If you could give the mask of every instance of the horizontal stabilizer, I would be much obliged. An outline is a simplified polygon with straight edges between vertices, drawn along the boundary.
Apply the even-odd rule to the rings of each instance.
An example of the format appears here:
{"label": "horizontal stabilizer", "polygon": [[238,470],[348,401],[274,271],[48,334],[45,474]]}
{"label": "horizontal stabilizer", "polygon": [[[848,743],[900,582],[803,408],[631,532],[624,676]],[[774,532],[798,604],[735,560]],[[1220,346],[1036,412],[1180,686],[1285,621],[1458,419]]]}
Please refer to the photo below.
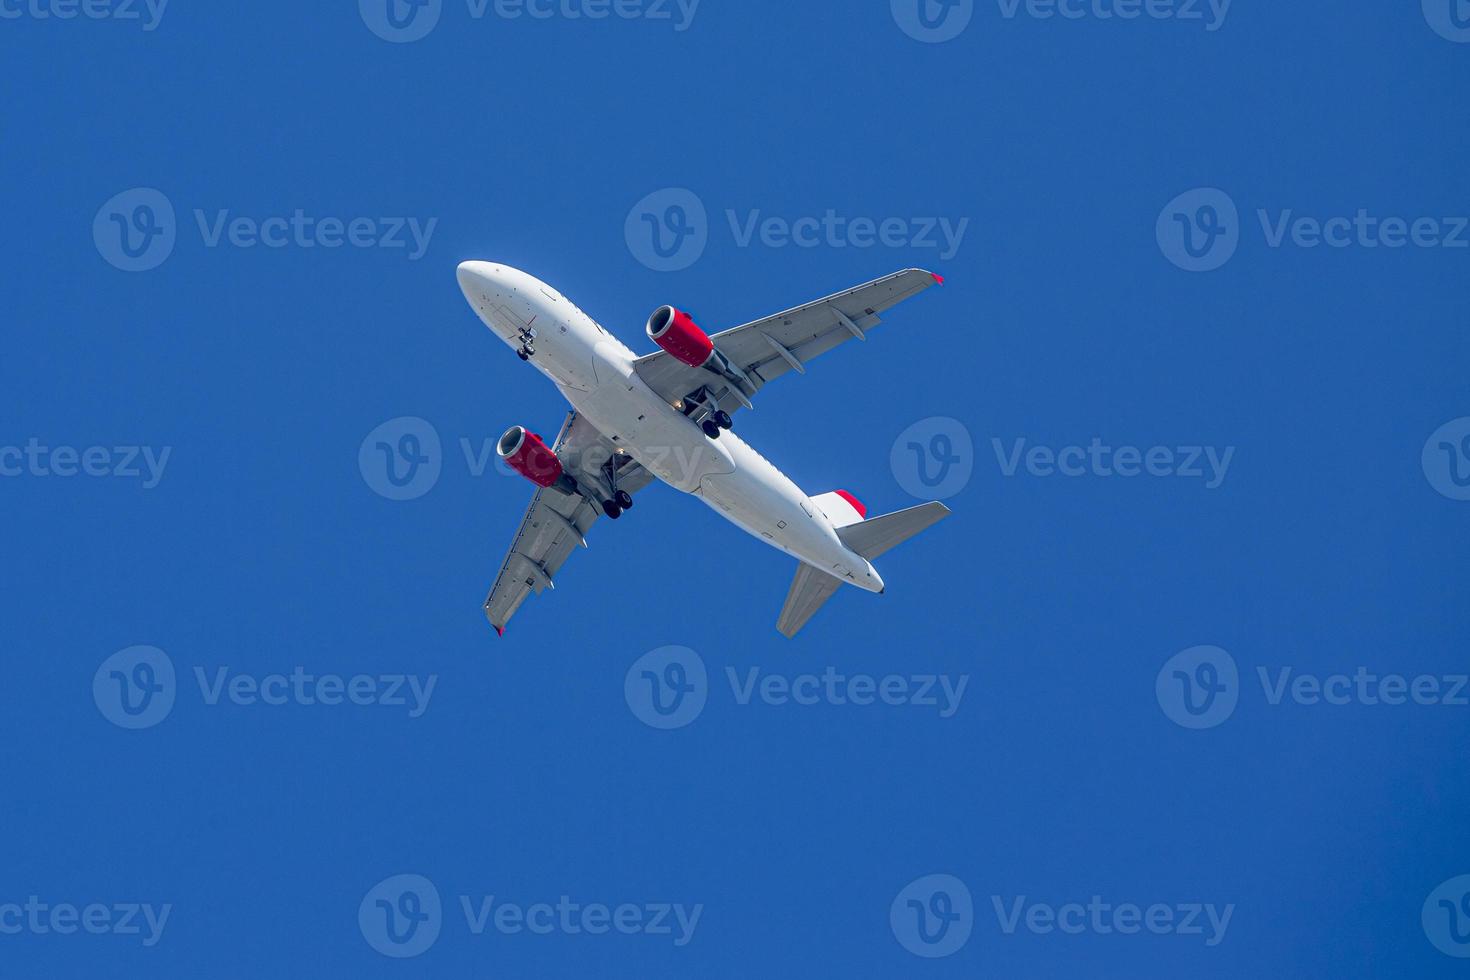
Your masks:
{"label": "horizontal stabilizer", "polygon": [[842,583],[839,579],[802,562],[798,567],[777,624],[778,631],[789,638],[794,636],[838,589]]}
{"label": "horizontal stabilizer", "polygon": [[872,560],[931,526],[951,513],[945,505],[936,500],[921,505],[873,518],[836,529],[838,536],[849,549],[866,559]]}

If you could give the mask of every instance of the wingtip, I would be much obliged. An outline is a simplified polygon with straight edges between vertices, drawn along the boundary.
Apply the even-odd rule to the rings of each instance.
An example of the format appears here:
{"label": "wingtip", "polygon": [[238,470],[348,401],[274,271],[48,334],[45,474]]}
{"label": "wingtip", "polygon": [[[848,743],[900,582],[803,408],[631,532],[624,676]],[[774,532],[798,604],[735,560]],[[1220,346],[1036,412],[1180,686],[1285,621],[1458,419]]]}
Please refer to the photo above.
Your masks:
{"label": "wingtip", "polygon": [[929,274],[937,285],[943,286],[945,282],[945,278],[941,275],[930,271]]}
{"label": "wingtip", "polygon": [[504,632],[504,627],[492,624],[498,636],[503,636]]}

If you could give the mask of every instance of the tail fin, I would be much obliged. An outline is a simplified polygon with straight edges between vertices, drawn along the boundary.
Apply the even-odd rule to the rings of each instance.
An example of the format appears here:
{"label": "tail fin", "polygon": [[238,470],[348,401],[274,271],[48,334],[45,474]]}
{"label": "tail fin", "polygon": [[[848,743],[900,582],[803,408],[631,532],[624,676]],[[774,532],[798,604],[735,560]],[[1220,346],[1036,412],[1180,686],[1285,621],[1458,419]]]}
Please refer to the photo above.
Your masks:
{"label": "tail fin", "polygon": [[836,528],[840,528],[863,521],[866,517],[867,507],[848,491],[839,489],[810,498],[812,502],[816,505]]}
{"label": "tail fin", "polygon": [[950,514],[949,509],[937,500],[917,506],[837,528],[837,534],[846,546],[865,559],[872,560],[931,526]]}
{"label": "tail fin", "polygon": [[793,637],[840,587],[842,581],[803,562],[798,562],[797,571],[777,623],[777,630],[788,638]]}

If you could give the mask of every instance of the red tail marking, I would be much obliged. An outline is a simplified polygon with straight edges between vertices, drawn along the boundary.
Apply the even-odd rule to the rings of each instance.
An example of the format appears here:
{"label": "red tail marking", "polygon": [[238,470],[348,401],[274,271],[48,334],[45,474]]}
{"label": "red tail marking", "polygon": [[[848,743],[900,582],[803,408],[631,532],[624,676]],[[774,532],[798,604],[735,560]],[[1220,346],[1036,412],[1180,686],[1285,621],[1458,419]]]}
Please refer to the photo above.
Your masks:
{"label": "red tail marking", "polygon": [[845,490],[840,489],[833,491],[846,501],[859,513],[860,517],[865,519],[867,510],[866,506],[850,493]]}

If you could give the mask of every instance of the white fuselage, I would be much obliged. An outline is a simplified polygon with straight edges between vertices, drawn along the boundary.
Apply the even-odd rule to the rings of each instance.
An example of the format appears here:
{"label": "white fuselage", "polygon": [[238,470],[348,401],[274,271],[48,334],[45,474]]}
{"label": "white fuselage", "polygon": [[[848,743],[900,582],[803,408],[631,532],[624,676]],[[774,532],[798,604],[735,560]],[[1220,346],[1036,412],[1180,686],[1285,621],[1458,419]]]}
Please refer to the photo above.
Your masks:
{"label": "white fuselage", "polygon": [[521,347],[526,330],[535,330],[532,364],[552,381],[583,418],[655,476],[676,489],[697,496],[724,517],[761,540],[827,573],[870,592],[882,592],[884,582],[869,562],[843,545],[832,522],[795,483],[729,430],[711,440],[695,422],[651,390],[634,370],[635,354],[553,288],[526,273],[501,264],[475,261],[460,264],[457,278],[466,297],[482,321],[513,349]]}

